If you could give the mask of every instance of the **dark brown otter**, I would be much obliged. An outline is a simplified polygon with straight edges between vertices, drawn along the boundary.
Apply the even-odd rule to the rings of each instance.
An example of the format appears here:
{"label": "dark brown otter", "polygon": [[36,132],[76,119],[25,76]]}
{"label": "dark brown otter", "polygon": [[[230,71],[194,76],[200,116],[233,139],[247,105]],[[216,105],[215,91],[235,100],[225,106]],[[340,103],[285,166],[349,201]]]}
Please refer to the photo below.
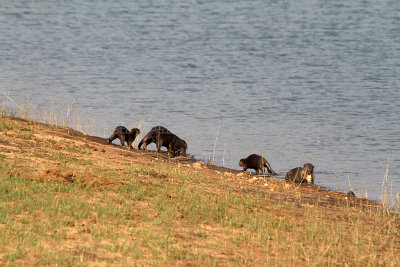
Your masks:
{"label": "dark brown otter", "polygon": [[156,137],[160,134],[164,133],[168,133],[172,134],[168,129],[162,126],[156,126],[152,128],[151,129],[142,139],[139,143],[138,146],[139,150],[143,144],[143,149],[146,150],[147,150],[147,145],[149,145],[151,143],[156,143]]}
{"label": "dark brown otter", "polygon": [[122,146],[124,146],[126,141],[127,144],[129,149],[133,148],[132,145],[132,144],[136,138],[140,133],[140,130],[137,128],[132,128],[131,131],[127,131],[129,130],[125,127],[123,126],[117,126],[114,131],[112,135],[107,139],[110,145],[112,141],[118,138],[119,139]]}
{"label": "dark brown otter", "polygon": [[187,145],[185,141],[174,134],[170,133],[161,133],[156,136],[156,140],[157,152],[159,152],[162,146],[167,147],[169,153],[172,153],[173,156],[183,155],[184,156],[186,155]]}
{"label": "dark brown otter", "polygon": [[310,183],[310,184],[314,183],[314,174],[313,169],[314,171],[314,167],[311,163],[307,163],[302,167],[298,167],[291,170],[286,174],[285,179],[287,182],[296,183]]}
{"label": "dark brown otter", "polygon": [[356,198],[356,195],[353,191],[349,191],[347,194],[348,197],[351,197]]}
{"label": "dark brown otter", "polygon": [[265,174],[264,166],[265,167],[267,167],[268,173],[273,174],[271,175],[276,175],[278,174],[274,171],[273,171],[270,165],[266,159],[259,155],[255,154],[251,154],[246,158],[241,159],[239,162],[239,166],[242,166],[245,172],[248,168],[256,170],[256,174],[258,175],[260,169],[261,170],[263,175]]}

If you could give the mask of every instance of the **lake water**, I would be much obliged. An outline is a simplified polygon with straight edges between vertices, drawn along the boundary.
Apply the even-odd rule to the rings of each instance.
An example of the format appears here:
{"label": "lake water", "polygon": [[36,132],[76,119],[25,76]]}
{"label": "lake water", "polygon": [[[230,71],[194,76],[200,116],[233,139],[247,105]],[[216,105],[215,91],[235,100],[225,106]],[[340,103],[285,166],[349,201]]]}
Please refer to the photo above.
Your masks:
{"label": "lake water", "polygon": [[151,1],[12,1],[0,0],[0,86],[2,103],[13,104],[3,95],[8,93],[17,103],[28,103],[32,109],[49,110],[50,105],[56,105],[59,110],[66,110],[69,104],[74,104],[72,118],[79,112],[83,125],[91,125],[93,134],[108,137],[117,125],[136,126],[141,121],[145,121],[145,133],[154,125],[163,125],[188,142],[188,151],[198,159],[212,159],[216,142],[214,159],[216,164],[239,169],[238,161],[252,153],[264,154],[273,169],[283,175],[290,169],[309,161],[315,165],[316,184],[335,190],[346,192],[350,190],[349,181],[357,195],[379,200],[389,156],[388,178],[394,197],[400,189],[400,0],[365,1],[331,0],[270,1],[266,0],[242,1],[189,1],[185,0]]}

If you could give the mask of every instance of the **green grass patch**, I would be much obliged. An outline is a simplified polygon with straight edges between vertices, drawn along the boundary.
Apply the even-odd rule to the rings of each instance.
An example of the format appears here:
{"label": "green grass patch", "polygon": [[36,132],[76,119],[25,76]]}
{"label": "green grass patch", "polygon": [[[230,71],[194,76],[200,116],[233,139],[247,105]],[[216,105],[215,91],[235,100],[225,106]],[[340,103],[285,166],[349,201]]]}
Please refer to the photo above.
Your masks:
{"label": "green grass patch", "polygon": [[1,119],[0,122],[0,131],[5,131],[10,130],[12,129],[12,125],[10,123],[2,121]]}
{"label": "green grass patch", "polygon": [[59,162],[63,167],[67,167],[74,164],[88,166],[93,164],[93,161],[91,160],[79,158],[66,154],[62,152],[56,152],[51,155],[50,158]]}

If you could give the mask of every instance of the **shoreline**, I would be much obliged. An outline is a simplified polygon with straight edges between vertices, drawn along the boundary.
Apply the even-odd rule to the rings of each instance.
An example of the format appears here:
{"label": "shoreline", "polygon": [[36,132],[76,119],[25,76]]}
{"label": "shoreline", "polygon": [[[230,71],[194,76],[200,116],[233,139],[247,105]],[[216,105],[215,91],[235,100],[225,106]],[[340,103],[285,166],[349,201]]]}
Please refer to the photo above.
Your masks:
{"label": "shoreline", "polygon": [[[149,157],[165,159],[170,163],[191,162],[195,165],[194,169],[199,171],[206,170],[210,170],[215,171],[217,175],[223,174],[229,176],[236,175],[239,180],[244,177],[255,180],[259,183],[265,181],[266,184],[270,178],[274,179],[274,183],[282,183],[289,187],[293,186],[297,188],[308,188],[317,192],[333,193],[337,196],[347,199],[350,197],[353,200],[357,199],[364,202],[370,202],[377,206],[384,205],[376,200],[366,198],[349,196],[350,191],[348,193],[317,185],[319,184],[291,184],[286,182],[283,175],[277,177],[269,174],[264,175],[256,175],[252,172],[239,170],[221,166],[210,163],[206,163],[201,160],[195,158],[194,155],[187,157],[182,156],[174,158],[169,157],[166,151],[162,151],[158,153],[155,151],[147,151],[141,150],[135,147],[133,150],[129,150],[125,147],[113,143],[109,144],[107,138],[103,138],[98,136],[89,135],[72,128],[52,125],[28,119],[17,117],[4,116],[3,118],[7,118],[13,120],[40,125],[44,127],[53,127],[62,131],[73,137],[83,138],[85,140],[102,145],[109,146],[119,149],[126,152],[141,153]],[[114,141],[118,142],[120,141],[116,140]],[[134,141],[138,143],[138,140]],[[201,163],[197,164],[194,163]]]}

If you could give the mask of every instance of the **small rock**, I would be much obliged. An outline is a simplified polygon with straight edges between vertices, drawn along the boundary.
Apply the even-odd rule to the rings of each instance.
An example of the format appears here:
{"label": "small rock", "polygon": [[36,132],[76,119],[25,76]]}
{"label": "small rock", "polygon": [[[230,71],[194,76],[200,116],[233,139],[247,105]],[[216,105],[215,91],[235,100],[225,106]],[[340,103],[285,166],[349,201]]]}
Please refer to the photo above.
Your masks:
{"label": "small rock", "polygon": [[193,168],[198,170],[202,169],[202,164],[200,162],[196,162],[193,164],[192,165]]}
{"label": "small rock", "polygon": [[74,176],[73,175],[73,173],[71,172],[64,172],[66,173],[61,173],[61,177],[62,176],[65,178]]}

